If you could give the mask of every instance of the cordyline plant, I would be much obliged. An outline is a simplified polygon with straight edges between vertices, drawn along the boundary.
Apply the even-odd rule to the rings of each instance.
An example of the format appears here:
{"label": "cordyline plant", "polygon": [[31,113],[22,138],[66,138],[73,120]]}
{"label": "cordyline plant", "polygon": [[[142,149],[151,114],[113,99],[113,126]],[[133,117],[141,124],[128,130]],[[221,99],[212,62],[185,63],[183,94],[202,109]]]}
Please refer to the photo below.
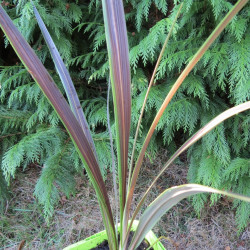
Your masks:
{"label": "cordyline plant", "polygon": [[[84,164],[90,180],[95,189],[108,239],[110,249],[135,249],[158,221],[162,215],[181,200],[192,195],[204,192],[210,192],[229,196],[250,202],[250,198],[248,197],[195,184],[189,184],[173,187],[166,190],[155,199],[147,208],[139,219],[139,223],[129,246],[128,238],[132,224],[152,187],[160,176],[166,169],[181,153],[192,145],[220,123],[232,116],[250,108],[250,102],[243,103],[227,110],[216,117],[196,133],[175,152],[148,188],[130,217],[131,205],[137,179],[148,144],[160,119],[172,98],[186,77],[214,41],[226,26],[249,0],[239,0],[232,9],[219,24],[195,55],[182,72],[166,97],[149,130],[137,159],[133,165],[135,146],[133,148],[131,163],[128,167],[128,147],[130,132],[131,110],[131,86],[128,41],[122,0],[102,0],[107,45],[108,49],[110,70],[110,80],[112,89],[115,117],[118,166],[120,223],[119,242],[117,230],[117,213],[115,222],[107,192],[100,169],[92,137],[73,84],[68,72],[48,32],[35,7],[34,12],[51,53],[58,73],[66,91],[68,102],[63,96],[47,71],[32,49],[22,36],[2,7],[0,7],[0,23],[1,27],[20,59],[46,96],[60,118],[68,132]],[[157,62],[145,99],[140,116],[134,142],[136,141],[148,94],[153,82],[156,71],[171,33],[170,31]],[[171,28],[172,29],[177,18],[178,13]],[[114,169],[114,187],[116,181]]]}

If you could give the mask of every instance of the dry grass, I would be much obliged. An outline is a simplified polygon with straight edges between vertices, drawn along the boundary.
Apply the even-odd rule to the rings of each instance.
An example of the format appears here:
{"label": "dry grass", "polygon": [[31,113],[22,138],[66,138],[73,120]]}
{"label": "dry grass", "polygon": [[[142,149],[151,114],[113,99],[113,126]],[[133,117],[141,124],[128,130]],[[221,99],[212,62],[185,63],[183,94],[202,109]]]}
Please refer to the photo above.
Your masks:
{"label": "dry grass", "polygon": [[[49,224],[46,223],[42,214],[42,209],[37,205],[33,195],[34,187],[40,171],[40,168],[32,168],[23,173],[19,173],[12,187],[13,198],[9,201],[8,206],[4,214],[0,216],[0,250],[7,249],[11,250],[17,249],[21,241],[26,240],[24,249],[60,249],[104,229],[102,223],[101,217],[93,188],[88,186],[87,177],[77,178],[77,191],[76,196],[69,199],[62,197],[60,203],[57,207],[54,215]],[[169,249],[222,249],[226,250],[235,249],[250,249],[250,228],[248,228],[238,237],[233,213],[229,208],[231,204],[227,201],[223,201],[212,208],[208,206],[204,211],[201,219],[197,218],[192,207],[188,201],[185,200],[169,211],[155,227],[154,232],[158,235],[168,236],[168,240],[162,240],[163,244]],[[178,166],[172,166],[157,184],[149,198],[148,202],[161,192],[168,186],[185,183],[187,170],[183,164]],[[166,156],[162,154],[159,161],[153,165],[148,161],[143,168],[142,172],[135,195],[135,200],[138,200],[149,181],[159,170],[162,161]],[[111,176],[108,176],[107,183],[112,204],[114,206],[113,192],[111,189]]]}

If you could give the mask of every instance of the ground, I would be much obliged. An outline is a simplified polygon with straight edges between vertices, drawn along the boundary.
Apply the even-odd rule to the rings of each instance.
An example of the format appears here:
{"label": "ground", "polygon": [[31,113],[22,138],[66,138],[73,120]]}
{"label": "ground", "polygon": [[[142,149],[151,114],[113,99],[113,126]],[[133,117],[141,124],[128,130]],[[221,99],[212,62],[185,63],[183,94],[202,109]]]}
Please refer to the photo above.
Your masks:
{"label": "ground", "polygon": [[[60,202],[56,208],[54,216],[51,218],[49,223],[46,222],[42,213],[42,208],[37,204],[33,194],[35,184],[41,169],[34,166],[18,174],[12,185],[12,197],[7,206],[4,214],[0,215],[0,250],[10,250],[18,249],[20,243],[24,243],[24,249],[60,249],[102,230],[103,228],[101,217],[93,188],[89,186],[87,176],[77,177],[77,191],[75,196],[68,199],[63,195]],[[209,203],[202,212],[200,220],[196,215],[189,201],[185,200],[180,203],[171,209],[153,229],[157,236],[163,236],[161,241],[167,249],[176,249],[180,250],[185,249],[218,249],[227,250],[234,249],[245,250],[250,249],[250,226],[242,233],[238,236],[235,222],[234,211],[230,210],[231,200],[223,199],[216,205],[210,208]],[[167,186],[181,184],[186,182],[186,178],[187,168],[185,164],[171,166],[157,184],[149,198],[148,203],[159,193],[163,191]],[[148,186],[149,181],[159,170],[161,163],[159,162],[152,164],[146,161],[142,171],[143,175],[139,179],[135,197],[136,201],[141,196],[145,186]],[[114,206],[113,192],[111,188],[111,176],[107,175],[107,184],[112,204]]]}

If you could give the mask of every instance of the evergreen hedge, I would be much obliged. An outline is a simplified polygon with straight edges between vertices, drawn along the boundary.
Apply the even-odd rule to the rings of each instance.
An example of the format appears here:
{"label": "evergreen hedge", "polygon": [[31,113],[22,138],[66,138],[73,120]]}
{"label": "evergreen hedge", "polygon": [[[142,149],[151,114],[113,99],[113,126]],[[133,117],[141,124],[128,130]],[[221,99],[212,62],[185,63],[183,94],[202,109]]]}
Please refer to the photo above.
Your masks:
{"label": "evergreen hedge", "polygon": [[[0,199],[2,205],[6,197],[6,186],[14,177],[19,168],[24,169],[33,163],[42,166],[41,176],[37,182],[34,194],[42,205],[46,216],[51,216],[62,192],[68,196],[73,193],[75,188],[74,177],[76,173],[81,173],[83,167],[65,130],[48,102],[22,65],[14,55],[8,43],[0,33],[0,147]],[[250,62],[249,3],[233,20],[208,51],[187,78],[169,106],[159,124],[146,156],[153,158],[162,146],[171,152],[200,127],[225,109],[248,100],[250,96]],[[107,128],[106,107],[107,84],[109,71],[101,4],[99,0],[83,1],[47,0],[38,0],[36,5],[71,73],[95,141],[104,177],[111,165],[109,139]],[[249,127],[250,123],[250,114],[246,112],[225,122],[212,131],[188,151],[189,171],[189,182],[199,183],[222,189],[226,189],[243,194],[250,195]],[[142,143],[153,117],[152,116],[160,106],[166,94],[181,71],[202,43],[236,1],[230,0],[205,0],[201,1],[185,0],[183,10],[157,72],[156,81],[149,95],[138,142],[138,148]],[[154,66],[172,22],[178,9],[179,0],[126,0],[125,8],[130,49],[130,59],[132,71],[132,136],[135,132],[140,110]],[[44,41],[39,31],[30,2],[25,0],[1,1],[19,29],[44,63],[61,90],[63,90]],[[239,231],[243,230],[249,221],[250,207],[248,203],[234,200]],[[193,203],[197,213],[201,210],[208,197],[203,195],[193,197]],[[218,200],[218,195],[212,195],[210,199],[212,204]],[[113,114],[111,114],[111,124],[113,124]],[[131,148],[134,140],[131,136]]]}

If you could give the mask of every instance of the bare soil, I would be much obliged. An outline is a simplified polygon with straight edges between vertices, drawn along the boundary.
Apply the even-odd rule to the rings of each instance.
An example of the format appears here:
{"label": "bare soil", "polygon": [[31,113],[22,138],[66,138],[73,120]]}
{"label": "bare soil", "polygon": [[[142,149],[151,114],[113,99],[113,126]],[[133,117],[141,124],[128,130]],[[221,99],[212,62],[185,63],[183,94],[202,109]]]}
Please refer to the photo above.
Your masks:
{"label": "bare soil", "polygon": [[[110,250],[109,245],[107,240],[105,240],[96,247],[89,250]],[[142,241],[140,245],[135,249],[138,250],[145,250],[145,249],[149,250],[153,250],[153,248],[151,248],[149,243],[147,243],[149,242],[145,240],[143,241]],[[134,234],[135,233],[131,231],[128,239],[128,246],[131,242]],[[118,241],[120,241],[120,237],[118,235]]]}
{"label": "bare soil", "polygon": [[[49,222],[46,222],[42,213],[42,209],[37,203],[33,195],[35,185],[41,169],[33,166],[23,173],[19,173],[13,182],[12,189],[12,197],[8,204],[4,214],[0,215],[0,250],[15,250],[19,248],[20,244],[24,245],[23,249],[60,249],[83,239],[104,229],[102,223],[101,216],[93,188],[89,184],[87,177],[77,177],[77,191],[75,196],[68,199],[62,195],[60,202],[56,208],[54,215]],[[188,249],[215,249],[228,250],[233,249],[246,250],[250,250],[250,226],[244,232],[238,235],[234,215],[234,211],[230,210],[231,202],[227,200],[222,200],[213,207],[207,205],[201,215],[200,220],[196,215],[193,208],[188,200],[184,200],[169,211],[155,227],[153,230],[159,238],[161,235],[161,241],[167,249],[181,250]],[[155,187],[147,202],[147,204],[167,187],[186,183],[187,168],[184,164],[171,166]],[[159,170],[165,157],[164,152],[153,165],[147,160],[141,172],[142,174],[138,182],[135,194],[135,202],[139,199],[152,179]],[[106,180],[112,205],[114,207],[113,191],[111,187],[112,176],[108,175]]]}

